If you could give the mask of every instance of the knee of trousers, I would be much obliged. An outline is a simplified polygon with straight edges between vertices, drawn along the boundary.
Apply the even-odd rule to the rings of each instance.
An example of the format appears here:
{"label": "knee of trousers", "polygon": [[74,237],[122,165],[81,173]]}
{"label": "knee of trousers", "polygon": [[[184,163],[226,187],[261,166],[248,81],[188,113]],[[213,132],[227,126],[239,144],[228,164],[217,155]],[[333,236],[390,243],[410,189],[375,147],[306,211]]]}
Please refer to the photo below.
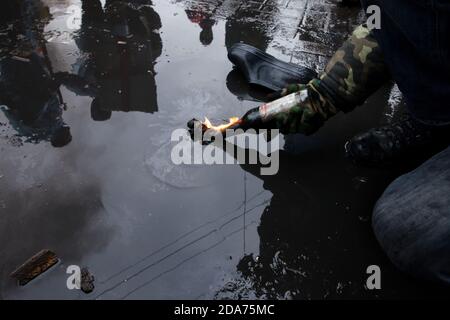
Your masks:
{"label": "knee of trousers", "polygon": [[401,270],[413,276],[447,285],[450,285],[450,147],[442,153],[436,156],[414,171],[399,178],[390,185],[375,206],[372,221],[374,232],[382,248],[394,264]]}

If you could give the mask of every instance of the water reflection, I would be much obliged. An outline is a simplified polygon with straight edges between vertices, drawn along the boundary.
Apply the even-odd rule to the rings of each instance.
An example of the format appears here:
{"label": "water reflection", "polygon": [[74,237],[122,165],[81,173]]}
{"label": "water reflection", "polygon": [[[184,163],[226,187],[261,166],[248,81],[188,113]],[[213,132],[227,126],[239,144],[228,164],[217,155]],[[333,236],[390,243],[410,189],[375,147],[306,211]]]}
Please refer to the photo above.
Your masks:
{"label": "water reflection", "polygon": [[204,12],[201,10],[185,10],[187,16],[189,20],[193,23],[198,24],[201,30],[199,37],[200,42],[205,46],[209,45],[213,42],[214,36],[213,31],[213,27],[217,22],[212,18],[212,14],[208,12]]}
{"label": "water reflection", "polygon": [[226,48],[229,49],[236,43],[242,42],[253,46],[265,51],[272,40],[271,30],[274,25],[273,23],[276,16],[277,4],[275,0],[270,0],[266,1],[252,1],[241,3],[237,10],[226,19],[226,31],[225,40]]}
{"label": "water reflection", "polygon": [[26,141],[37,143],[41,141],[50,141],[54,147],[62,147],[68,144],[72,138],[69,127],[62,118],[63,108],[63,100],[59,88],[59,84],[55,78],[43,35],[44,26],[50,19],[49,9],[39,1],[16,1],[10,0],[0,3],[2,15],[2,30],[0,38],[0,45],[5,52],[2,52],[0,59],[0,103],[4,105],[1,109],[5,114],[11,125],[17,132],[19,136],[24,137]]}
{"label": "water reflection", "polygon": [[[235,43],[243,43],[251,45],[260,49],[266,51],[272,39],[271,31],[277,8],[276,1],[252,2],[241,4],[233,14],[227,17],[226,24],[225,44],[228,51]],[[226,81],[228,90],[236,96],[239,100],[260,101],[267,101],[267,96],[269,91],[249,85],[240,71],[233,69],[227,77]]]}
{"label": "water reflection", "polygon": [[87,95],[93,97],[91,105],[91,116],[93,120],[99,121],[109,120],[113,111],[121,111],[125,112],[136,111],[150,113],[158,111],[155,65],[156,59],[162,54],[162,42],[159,31],[162,25],[160,17],[153,8],[151,1],[107,1],[103,9],[100,0],[82,0],[82,7],[83,11],[81,28],[76,41],[78,46],[82,53],[81,57],[74,66],[75,74],[62,73],[58,74],[60,80],[67,88],[80,95]]}

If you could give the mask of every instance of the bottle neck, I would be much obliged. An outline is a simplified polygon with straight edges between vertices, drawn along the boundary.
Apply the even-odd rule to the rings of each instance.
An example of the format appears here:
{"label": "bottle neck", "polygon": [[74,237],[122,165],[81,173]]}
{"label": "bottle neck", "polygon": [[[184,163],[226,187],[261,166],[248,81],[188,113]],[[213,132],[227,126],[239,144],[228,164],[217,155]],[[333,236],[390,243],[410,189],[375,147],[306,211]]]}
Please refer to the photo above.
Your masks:
{"label": "bottle neck", "polygon": [[267,122],[272,120],[278,115],[282,113],[288,113],[295,107],[304,102],[308,99],[308,93],[307,89],[305,89],[286,96],[282,98],[269,103],[263,105],[259,108],[259,112],[262,122]]}

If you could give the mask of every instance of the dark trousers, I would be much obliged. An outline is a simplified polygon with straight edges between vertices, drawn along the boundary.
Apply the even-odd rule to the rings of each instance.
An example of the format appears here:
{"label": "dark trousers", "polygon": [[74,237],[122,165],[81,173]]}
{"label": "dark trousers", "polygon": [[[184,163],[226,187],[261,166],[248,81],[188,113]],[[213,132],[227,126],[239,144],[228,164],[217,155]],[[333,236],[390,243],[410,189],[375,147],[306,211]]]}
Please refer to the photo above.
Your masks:
{"label": "dark trousers", "polygon": [[393,263],[400,269],[416,277],[429,280],[450,286],[450,147],[435,156],[414,171],[399,178],[390,185],[378,202],[374,210],[373,219],[373,227],[378,241]]}
{"label": "dark trousers", "polygon": [[366,9],[369,5],[378,5],[381,10],[381,30],[375,30],[375,36],[381,47],[387,64],[392,75],[405,97],[410,113],[417,119],[430,124],[450,124],[450,1],[446,0],[362,0],[363,5]]}

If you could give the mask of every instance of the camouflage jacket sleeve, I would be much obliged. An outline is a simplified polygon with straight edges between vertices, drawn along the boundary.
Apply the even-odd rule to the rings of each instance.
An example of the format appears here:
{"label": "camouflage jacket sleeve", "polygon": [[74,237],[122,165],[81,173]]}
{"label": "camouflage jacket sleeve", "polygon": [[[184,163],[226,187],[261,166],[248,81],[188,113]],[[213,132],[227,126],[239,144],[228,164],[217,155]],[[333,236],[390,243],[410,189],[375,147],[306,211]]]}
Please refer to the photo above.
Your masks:
{"label": "camouflage jacket sleeve", "polygon": [[386,64],[385,64],[382,51],[372,32],[363,24],[355,29],[351,36],[334,55],[329,62],[324,72],[320,75],[320,79],[317,90],[333,105],[338,109],[347,112],[364,103],[366,99],[382,86],[390,77]]}
{"label": "camouflage jacket sleeve", "polygon": [[390,76],[380,48],[372,33],[368,28],[362,25],[357,28],[350,37],[334,55],[323,72],[318,79],[314,79],[307,84],[300,84],[288,86],[281,94],[284,95],[303,90],[305,91],[307,98],[300,103],[294,106],[286,112],[279,112],[270,123],[272,127],[280,129],[282,133],[301,133],[309,135],[315,132],[329,119],[341,111],[348,112],[360,105],[386,82]]}

